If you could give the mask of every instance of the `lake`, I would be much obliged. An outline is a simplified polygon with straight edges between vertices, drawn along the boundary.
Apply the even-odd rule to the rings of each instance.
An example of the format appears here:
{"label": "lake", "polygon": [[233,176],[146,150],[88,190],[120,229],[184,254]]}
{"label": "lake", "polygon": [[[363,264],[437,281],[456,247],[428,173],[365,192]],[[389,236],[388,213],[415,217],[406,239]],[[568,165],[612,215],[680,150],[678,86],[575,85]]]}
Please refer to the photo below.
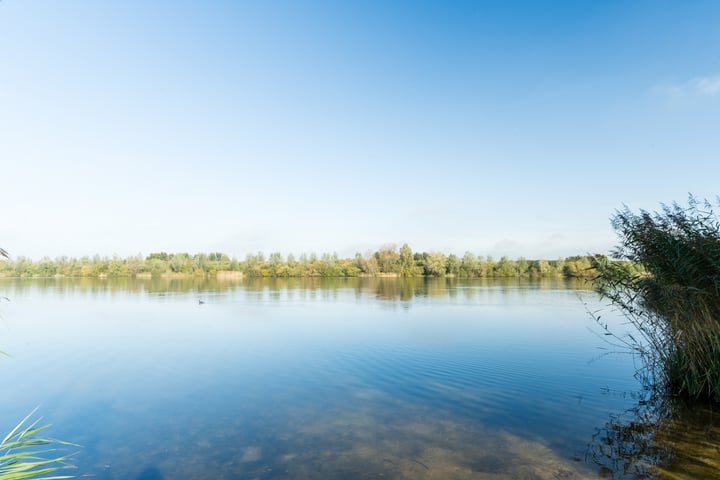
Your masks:
{"label": "lake", "polygon": [[0,303],[0,349],[11,356],[0,358],[4,392],[0,408],[0,425],[5,433],[37,405],[53,436],[76,444],[70,474],[101,479],[541,479],[620,478],[716,478],[720,450],[720,414],[711,407],[655,406],[634,376],[637,369],[633,357],[609,345],[588,311],[602,310],[602,319],[615,331],[629,331],[624,319],[599,300],[586,283],[565,281],[358,278],[352,279],[303,279],[226,282],[186,279],[0,279],[0,294],[11,299]]}

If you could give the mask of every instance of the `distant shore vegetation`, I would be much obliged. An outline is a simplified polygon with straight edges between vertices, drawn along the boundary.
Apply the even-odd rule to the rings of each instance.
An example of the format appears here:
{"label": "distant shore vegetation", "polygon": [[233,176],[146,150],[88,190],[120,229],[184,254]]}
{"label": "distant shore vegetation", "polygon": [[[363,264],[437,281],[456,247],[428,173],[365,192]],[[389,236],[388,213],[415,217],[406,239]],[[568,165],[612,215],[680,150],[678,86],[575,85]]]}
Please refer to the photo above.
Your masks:
{"label": "distant shore vegetation", "polygon": [[510,259],[504,256],[497,260],[468,252],[461,256],[436,252],[414,253],[406,243],[400,247],[389,245],[364,254],[358,253],[352,258],[340,258],[336,253],[287,255],[276,252],[267,256],[263,253],[248,254],[242,261],[222,253],[203,253],[197,254],[157,252],[145,256],[117,257],[85,256],[80,258],[60,257],[53,259],[46,257],[37,261],[22,257],[9,258],[0,262],[0,277],[131,277],[182,276],[215,277],[228,279],[274,277],[348,277],[371,276],[404,277],[451,277],[472,278],[495,277],[593,277],[596,273],[593,267],[593,256],[574,256],[552,260]]}

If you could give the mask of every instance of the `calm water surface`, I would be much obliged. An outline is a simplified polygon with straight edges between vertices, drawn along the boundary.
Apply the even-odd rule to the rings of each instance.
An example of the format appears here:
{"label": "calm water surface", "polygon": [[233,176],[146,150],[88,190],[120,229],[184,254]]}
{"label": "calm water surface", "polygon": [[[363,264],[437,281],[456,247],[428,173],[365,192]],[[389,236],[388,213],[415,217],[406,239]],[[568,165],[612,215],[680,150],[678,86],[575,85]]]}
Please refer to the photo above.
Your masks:
{"label": "calm water surface", "polygon": [[[79,444],[72,474],[102,479],[345,479],[349,478],[468,479],[715,478],[720,452],[720,421],[711,408],[656,408],[647,402],[634,375],[633,357],[609,349],[587,311],[605,308],[584,283],[512,281],[508,282],[377,279],[264,281],[233,283],[185,280],[56,280],[0,280],[0,292],[12,301],[0,303],[0,348],[13,356],[0,360],[0,371],[6,387],[0,407],[0,425],[6,431],[38,404],[54,436]],[[602,317],[616,329],[628,329],[606,306]]]}

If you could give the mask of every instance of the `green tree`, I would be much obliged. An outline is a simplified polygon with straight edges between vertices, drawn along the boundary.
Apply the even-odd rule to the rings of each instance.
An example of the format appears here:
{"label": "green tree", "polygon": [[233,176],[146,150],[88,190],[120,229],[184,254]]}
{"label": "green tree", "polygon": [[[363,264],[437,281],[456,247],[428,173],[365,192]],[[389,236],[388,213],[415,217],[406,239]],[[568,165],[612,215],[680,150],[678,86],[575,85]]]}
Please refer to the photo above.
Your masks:
{"label": "green tree", "polygon": [[447,258],[444,253],[437,252],[433,252],[428,254],[426,258],[425,268],[426,274],[430,276],[443,277],[445,276],[447,269]]}
{"label": "green tree", "polygon": [[568,277],[594,277],[596,273],[593,267],[591,258],[587,256],[572,256],[566,258],[564,262],[563,274]]}
{"label": "green tree", "polygon": [[471,277],[477,277],[481,276],[481,271],[477,256],[467,250],[463,256],[461,260],[461,270],[465,272],[466,276]]}
{"label": "green tree", "polygon": [[338,257],[337,253],[332,254],[324,253],[321,258],[319,263],[319,267],[320,275],[324,277],[336,277],[342,275],[342,270],[338,263]]}
{"label": "green tree", "polygon": [[192,273],[193,269],[193,261],[188,253],[177,253],[169,256],[169,265],[171,272],[176,273]]}
{"label": "green tree", "polygon": [[506,256],[502,256],[498,263],[496,264],[495,269],[495,275],[502,277],[512,277],[517,275],[516,263],[511,260]]}
{"label": "green tree", "polygon": [[107,275],[113,277],[127,276],[128,274],[127,266],[124,260],[117,256],[114,256],[112,260],[108,261],[107,266]]}
{"label": "green tree", "polygon": [[363,256],[360,252],[356,252],[354,257],[354,261],[353,262],[356,268],[361,272],[365,273],[367,272],[367,268],[366,261]]}
{"label": "green tree", "polygon": [[446,266],[446,270],[448,274],[452,275],[456,275],[460,272],[461,263],[460,259],[454,254],[451,254],[447,256]]}
{"label": "green tree", "polygon": [[482,275],[484,277],[489,277],[494,276],[497,264],[491,255],[487,255],[484,262],[481,263]]}
{"label": "green tree", "polygon": [[400,275],[408,277],[415,276],[418,272],[418,268],[416,267],[412,251],[408,244],[406,243],[401,246],[399,254]]}
{"label": "green tree", "polygon": [[380,272],[385,273],[400,273],[401,264],[400,263],[400,256],[395,245],[389,245],[381,248],[374,254]]}
{"label": "green tree", "polygon": [[348,259],[343,259],[339,261],[341,275],[343,276],[350,277],[354,277],[358,276],[361,272],[359,268],[355,264],[354,260]]}
{"label": "green tree", "polygon": [[207,273],[208,259],[206,254],[200,253],[201,254],[196,254],[192,257],[192,261],[193,271],[203,274],[203,275]]}
{"label": "green tree", "polygon": [[144,261],[140,255],[136,255],[128,258],[127,261],[127,269],[128,275],[133,277],[143,272],[144,270]]}
{"label": "green tree", "polygon": [[[275,277],[280,276],[286,276],[287,272],[287,265],[283,265],[283,260],[281,252],[275,252],[270,254],[268,262],[271,276]],[[284,266],[286,268],[281,268]]]}
{"label": "green tree", "polygon": [[258,254],[254,254],[248,253],[245,259],[245,264],[244,275],[251,277],[262,277],[262,268],[264,261],[264,256],[260,251]]}
{"label": "green tree", "polygon": [[537,262],[537,269],[538,275],[543,277],[551,275],[552,269],[548,261],[544,260],[540,260],[538,261]]}
{"label": "green tree", "polygon": [[522,275],[527,275],[529,274],[529,270],[530,264],[527,259],[523,258],[525,257],[520,257],[517,261],[516,263],[517,275],[524,276]]}
{"label": "green tree", "polygon": [[35,268],[33,273],[38,276],[45,277],[51,277],[56,275],[58,271],[57,265],[51,261],[49,257],[44,257]]}
{"label": "green tree", "polygon": [[158,258],[154,258],[146,262],[147,267],[152,275],[161,275],[167,272],[168,267],[167,262],[162,260]]}
{"label": "green tree", "polygon": [[381,272],[376,258],[374,255],[369,255],[366,260],[366,265],[367,271],[365,272],[372,275],[376,275]]}

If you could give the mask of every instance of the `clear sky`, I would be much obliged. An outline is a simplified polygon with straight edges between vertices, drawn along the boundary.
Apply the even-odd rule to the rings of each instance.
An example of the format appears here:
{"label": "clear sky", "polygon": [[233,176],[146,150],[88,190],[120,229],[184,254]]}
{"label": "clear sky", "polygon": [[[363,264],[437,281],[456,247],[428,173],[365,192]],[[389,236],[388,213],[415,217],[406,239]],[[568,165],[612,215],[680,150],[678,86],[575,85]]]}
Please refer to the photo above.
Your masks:
{"label": "clear sky", "polygon": [[653,210],[662,202],[685,201],[689,192],[713,200],[720,192],[720,2],[714,1],[357,1],[1,0],[0,5],[0,245],[17,257],[147,254],[156,251],[223,252],[242,258],[247,252],[337,252],[344,257],[388,244],[409,243],[413,250],[551,258],[609,250],[616,241],[608,219],[622,205]]}

